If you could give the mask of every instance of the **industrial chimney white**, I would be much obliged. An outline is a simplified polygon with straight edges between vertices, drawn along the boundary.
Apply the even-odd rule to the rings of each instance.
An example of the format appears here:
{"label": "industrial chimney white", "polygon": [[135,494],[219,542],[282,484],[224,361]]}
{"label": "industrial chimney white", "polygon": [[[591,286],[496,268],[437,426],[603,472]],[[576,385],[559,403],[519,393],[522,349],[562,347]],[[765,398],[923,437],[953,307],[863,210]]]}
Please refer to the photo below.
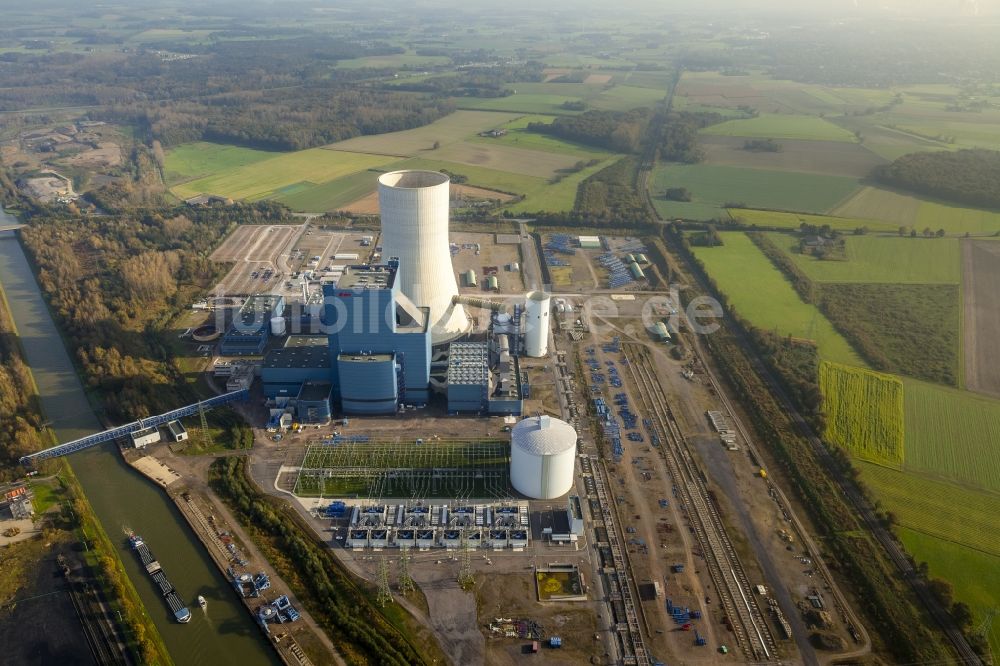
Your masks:
{"label": "industrial chimney white", "polygon": [[451,301],[459,292],[453,269],[449,245],[449,177],[441,173],[430,171],[404,170],[384,174],[377,179],[381,219],[383,258],[398,257],[400,263],[397,278],[402,292],[419,307],[429,307],[432,343],[437,344],[457,338],[469,329],[470,323],[461,305]]}
{"label": "industrial chimney white", "polygon": [[550,295],[542,291],[531,291],[526,296],[525,320],[524,324],[525,336],[525,350],[527,355],[531,357],[542,357],[546,355],[549,332],[550,307]]}

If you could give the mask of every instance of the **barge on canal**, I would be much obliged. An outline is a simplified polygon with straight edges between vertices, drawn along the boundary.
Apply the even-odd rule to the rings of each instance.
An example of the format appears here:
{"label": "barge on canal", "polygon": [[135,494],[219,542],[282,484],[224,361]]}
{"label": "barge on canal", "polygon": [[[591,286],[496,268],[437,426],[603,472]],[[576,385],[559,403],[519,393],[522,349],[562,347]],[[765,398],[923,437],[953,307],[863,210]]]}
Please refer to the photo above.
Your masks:
{"label": "barge on canal", "polygon": [[155,559],[142,538],[133,532],[129,532],[128,537],[131,547],[137,554],[141,563],[145,568],[147,572],[160,589],[165,600],[178,623],[188,623],[191,619],[191,613],[184,605],[173,586],[166,577],[159,563]]}

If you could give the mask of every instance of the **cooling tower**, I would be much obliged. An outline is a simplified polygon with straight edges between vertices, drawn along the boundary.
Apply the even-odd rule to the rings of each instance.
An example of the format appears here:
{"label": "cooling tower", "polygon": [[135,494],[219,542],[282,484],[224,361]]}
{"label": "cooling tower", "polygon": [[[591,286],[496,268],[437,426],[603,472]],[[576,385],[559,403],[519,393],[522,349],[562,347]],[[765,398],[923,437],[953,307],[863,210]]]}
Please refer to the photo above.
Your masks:
{"label": "cooling tower", "polygon": [[523,325],[525,332],[525,351],[528,356],[538,358],[546,355],[549,332],[550,294],[540,291],[531,291],[526,296],[525,321]]}
{"label": "cooling tower", "polygon": [[452,303],[452,298],[459,293],[452,266],[448,235],[449,217],[449,177],[439,172],[413,170],[386,173],[378,178],[378,188],[382,235],[382,256],[399,258],[398,278],[402,292],[418,306],[429,308],[433,345],[454,339],[467,331],[470,323],[461,305]]}

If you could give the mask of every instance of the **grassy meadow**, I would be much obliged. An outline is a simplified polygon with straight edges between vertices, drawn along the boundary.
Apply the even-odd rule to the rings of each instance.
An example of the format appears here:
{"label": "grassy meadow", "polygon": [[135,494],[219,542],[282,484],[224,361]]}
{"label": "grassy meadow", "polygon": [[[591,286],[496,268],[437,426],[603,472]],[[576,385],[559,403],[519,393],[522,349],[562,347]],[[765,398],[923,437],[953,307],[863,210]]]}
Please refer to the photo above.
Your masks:
{"label": "grassy meadow", "polygon": [[682,187],[689,189],[693,203],[708,207],[723,208],[725,203],[739,203],[751,208],[768,208],[819,213],[825,212],[850,196],[858,187],[856,179],[850,177],[821,175],[725,166],[668,164],[656,166],[651,184],[654,203],[665,216],[679,216],[679,209],[672,206],[677,203],[663,199],[663,193],[667,188]]}
{"label": "grassy meadow", "polygon": [[732,218],[746,226],[752,226],[782,228],[793,230],[798,230],[803,223],[818,226],[828,225],[833,229],[845,232],[851,232],[856,229],[863,227],[871,231],[898,231],[898,225],[872,220],[800,213],[793,213],[777,211],[745,209],[732,209],[728,212]]}
{"label": "grassy meadow", "polygon": [[711,136],[734,136],[739,137],[848,142],[856,142],[854,134],[818,116],[774,114],[762,114],[754,118],[730,120],[705,128],[701,133]]}
{"label": "grassy meadow", "polygon": [[844,236],[846,260],[822,260],[797,252],[798,238],[779,232],[770,232],[766,235],[781,249],[785,250],[799,268],[813,281],[842,283],[945,284],[960,284],[962,277],[961,255],[958,238],[901,238],[897,236],[851,235]]}
{"label": "grassy meadow", "polygon": [[822,359],[855,366],[864,366],[862,359],[815,306],[804,302],[783,275],[743,232],[726,232],[721,234],[726,244],[720,247],[693,247],[692,249],[719,287],[728,297],[742,316],[760,328],[815,341]]}

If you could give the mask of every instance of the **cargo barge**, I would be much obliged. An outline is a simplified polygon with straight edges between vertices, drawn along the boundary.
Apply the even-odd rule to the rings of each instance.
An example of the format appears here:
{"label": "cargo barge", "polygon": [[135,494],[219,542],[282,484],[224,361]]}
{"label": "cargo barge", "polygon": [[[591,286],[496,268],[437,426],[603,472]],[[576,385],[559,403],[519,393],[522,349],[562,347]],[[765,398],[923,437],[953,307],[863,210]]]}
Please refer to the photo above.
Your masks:
{"label": "cargo barge", "polygon": [[184,605],[173,586],[166,577],[160,565],[140,536],[130,532],[128,538],[131,547],[137,554],[141,563],[145,568],[147,572],[160,589],[162,595],[178,623],[188,623],[191,618],[191,613]]}

